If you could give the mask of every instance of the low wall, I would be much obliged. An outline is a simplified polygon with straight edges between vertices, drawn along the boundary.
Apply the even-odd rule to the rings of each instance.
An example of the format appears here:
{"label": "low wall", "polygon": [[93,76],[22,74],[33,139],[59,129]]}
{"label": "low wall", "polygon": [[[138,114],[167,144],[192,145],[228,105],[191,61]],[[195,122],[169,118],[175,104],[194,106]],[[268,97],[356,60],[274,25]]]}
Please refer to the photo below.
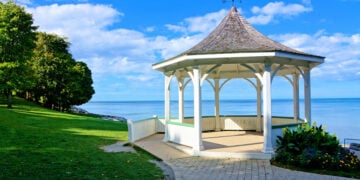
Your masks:
{"label": "low wall", "polygon": [[164,133],[165,131],[165,119],[163,118],[159,118],[155,121],[156,131],[158,133]]}
{"label": "low wall", "polygon": [[168,140],[175,143],[184,145],[192,147],[194,144],[193,139],[194,141],[194,125],[185,123],[173,122],[172,123],[171,121],[167,123],[168,127]]}
{"label": "low wall", "polygon": [[[141,120],[133,121],[128,119],[128,126],[129,142],[133,143],[134,142],[143,138],[147,137],[156,133],[165,133],[165,119],[154,116],[153,118]],[[170,141],[172,141],[181,144],[188,145],[192,146],[192,141],[187,141],[193,139],[193,123],[194,119],[192,117],[184,118],[183,123],[180,123],[178,119],[173,118],[168,122],[169,134]],[[256,130],[256,126],[257,116],[220,116],[220,130]],[[272,142],[275,148],[277,136],[282,136],[282,128],[287,127],[292,128],[296,128],[299,123],[296,122],[293,117],[276,117],[276,116],[272,118]],[[203,116],[202,119],[202,131],[212,131],[216,129],[216,124],[214,116]],[[303,122],[302,120],[298,120],[298,122]]]}
{"label": "low wall", "polygon": [[[216,126],[215,117],[213,116],[203,116],[202,119],[202,130],[205,131],[211,131],[215,130]],[[193,117],[186,117],[185,119],[184,117],[183,123],[192,124],[194,124],[194,121]]]}
{"label": "low wall", "polygon": [[305,120],[300,119],[296,120],[295,121],[294,117],[287,117],[273,116],[272,119],[272,125],[274,126],[278,125],[291,124],[297,123],[301,123]]}
{"label": "low wall", "polygon": [[257,117],[255,116],[222,116],[220,117],[221,123],[221,129],[224,130],[256,130],[256,123]]}
{"label": "low wall", "polygon": [[[136,141],[152,135],[158,133],[164,133],[165,131],[165,119],[163,118],[158,118],[157,116],[153,116],[155,117],[141,120],[129,120],[127,121],[128,127],[128,141],[132,143]],[[175,119],[171,119],[172,121],[176,121]]]}
{"label": "low wall", "polygon": [[127,121],[128,127],[128,139],[130,143],[132,143],[138,140],[149,136],[158,132],[156,130],[156,125],[157,117],[147,119],[134,121],[130,120]]}
{"label": "low wall", "polygon": [[[220,129],[223,130],[256,130],[257,116],[246,115],[242,116],[228,115],[230,116],[220,116]],[[211,131],[215,130],[216,126],[215,117],[213,116],[203,116],[202,119],[202,130],[205,131]],[[297,123],[294,119],[293,117],[281,117],[276,116],[272,117],[272,124],[273,126],[286,124],[290,124]],[[185,123],[192,124],[195,122],[194,121],[193,117],[187,117],[182,121]],[[172,121],[179,121],[176,119],[172,119]],[[298,122],[302,122],[302,120],[298,120]]]}

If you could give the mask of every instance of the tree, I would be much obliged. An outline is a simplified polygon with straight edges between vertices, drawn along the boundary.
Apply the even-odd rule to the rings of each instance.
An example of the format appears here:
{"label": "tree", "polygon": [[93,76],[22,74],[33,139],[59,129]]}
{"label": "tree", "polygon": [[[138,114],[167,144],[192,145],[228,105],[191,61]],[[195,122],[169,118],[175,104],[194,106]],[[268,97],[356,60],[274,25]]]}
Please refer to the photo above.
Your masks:
{"label": "tree", "polygon": [[76,62],[75,64],[70,71],[71,71],[71,80],[69,86],[69,94],[66,96],[69,97],[70,102],[68,103],[71,105],[80,105],[89,101],[95,92],[92,86],[93,82],[91,75],[91,71],[90,70],[84,62]]}
{"label": "tree", "polygon": [[72,105],[79,105],[85,103],[90,100],[94,92],[92,85],[91,71],[88,68],[84,62],[76,62],[72,57],[68,50],[70,45],[66,38],[60,37],[54,34],[50,34],[39,32],[37,35],[37,39],[36,46],[32,60],[32,68],[35,73],[36,78],[34,87],[31,91],[36,101],[41,103],[50,108],[65,111]]}
{"label": "tree", "polygon": [[12,107],[11,99],[12,95],[12,91],[16,89],[20,89],[24,86],[26,86],[26,73],[29,70],[26,65],[26,61],[30,59],[32,54],[33,49],[35,46],[35,32],[37,27],[33,26],[33,22],[32,15],[27,13],[23,8],[17,5],[12,1],[4,3],[0,0],[0,92],[6,94],[8,98],[8,108]]}

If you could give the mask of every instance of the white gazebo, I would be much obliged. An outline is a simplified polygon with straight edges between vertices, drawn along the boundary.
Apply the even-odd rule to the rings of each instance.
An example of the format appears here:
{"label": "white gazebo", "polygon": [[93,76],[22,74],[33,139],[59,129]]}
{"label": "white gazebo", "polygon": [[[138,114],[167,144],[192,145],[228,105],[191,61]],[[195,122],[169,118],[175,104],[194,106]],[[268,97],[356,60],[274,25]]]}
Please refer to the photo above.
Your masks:
{"label": "white gazebo", "polygon": [[[168,141],[192,147],[194,154],[198,153],[204,149],[202,141],[202,132],[207,123],[213,124],[212,128],[205,130],[213,130],[215,131],[226,130],[224,120],[219,113],[219,94],[221,89],[229,80],[237,78],[242,78],[246,80],[255,87],[257,94],[257,115],[253,118],[240,126],[243,127],[250,123],[249,128],[241,128],[238,130],[251,129],[262,132],[264,140],[262,151],[264,153],[273,153],[273,131],[272,100],[271,94],[272,88],[272,81],[275,76],[283,76],[292,84],[293,90],[294,111],[293,115],[292,122],[299,122],[299,77],[303,78],[304,86],[304,102],[305,122],[311,122],[311,95],[310,72],[312,68],[324,62],[324,57],[298,51],[278,43],[266,37],[255,29],[238,13],[236,8],[233,6],[227,15],[215,29],[202,41],[190,49],[174,57],[153,65],[153,69],[160,71],[165,75],[165,136],[164,141]],[[202,117],[202,87],[205,80],[211,85],[214,91],[215,101],[215,113],[213,118],[207,118]],[[170,118],[170,83],[172,78],[176,78],[178,82],[179,117],[175,121]],[[191,120],[184,118],[184,89],[189,82],[193,82],[193,88],[194,114]],[[236,122],[240,124],[246,120],[236,120]]]}

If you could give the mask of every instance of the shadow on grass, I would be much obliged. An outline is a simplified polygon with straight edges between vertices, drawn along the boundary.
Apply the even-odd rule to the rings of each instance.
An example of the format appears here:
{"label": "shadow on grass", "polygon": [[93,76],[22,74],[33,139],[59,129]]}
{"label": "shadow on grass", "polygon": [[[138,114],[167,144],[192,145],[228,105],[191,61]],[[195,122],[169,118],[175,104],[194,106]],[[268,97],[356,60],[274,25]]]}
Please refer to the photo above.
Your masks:
{"label": "shadow on grass", "polygon": [[112,144],[118,141],[127,141],[127,123],[121,122],[105,121],[94,117],[80,116],[53,111],[34,105],[20,102],[11,109],[1,106],[0,111],[1,116],[0,121],[0,179],[20,179],[24,178],[31,179],[126,179],[163,179],[162,171],[153,164],[147,161],[154,158],[145,153],[141,152],[136,154],[128,153],[105,153],[100,147],[106,145]]}

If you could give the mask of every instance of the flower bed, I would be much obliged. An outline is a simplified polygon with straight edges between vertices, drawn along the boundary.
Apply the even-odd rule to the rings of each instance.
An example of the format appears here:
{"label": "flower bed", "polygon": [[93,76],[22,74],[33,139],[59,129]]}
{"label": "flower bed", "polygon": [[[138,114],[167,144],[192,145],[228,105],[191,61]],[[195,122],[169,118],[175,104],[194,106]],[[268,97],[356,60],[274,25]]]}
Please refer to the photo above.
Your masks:
{"label": "flower bed", "polygon": [[295,130],[283,129],[284,133],[283,137],[278,136],[276,154],[272,161],[275,164],[280,164],[286,166],[292,166],[304,169],[319,170],[351,172],[360,172],[360,159],[353,153],[339,145],[339,141],[335,135],[331,135],[322,128],[322,126],[317,127],[315,124],[312,126],[305,124],[299,127]]}

